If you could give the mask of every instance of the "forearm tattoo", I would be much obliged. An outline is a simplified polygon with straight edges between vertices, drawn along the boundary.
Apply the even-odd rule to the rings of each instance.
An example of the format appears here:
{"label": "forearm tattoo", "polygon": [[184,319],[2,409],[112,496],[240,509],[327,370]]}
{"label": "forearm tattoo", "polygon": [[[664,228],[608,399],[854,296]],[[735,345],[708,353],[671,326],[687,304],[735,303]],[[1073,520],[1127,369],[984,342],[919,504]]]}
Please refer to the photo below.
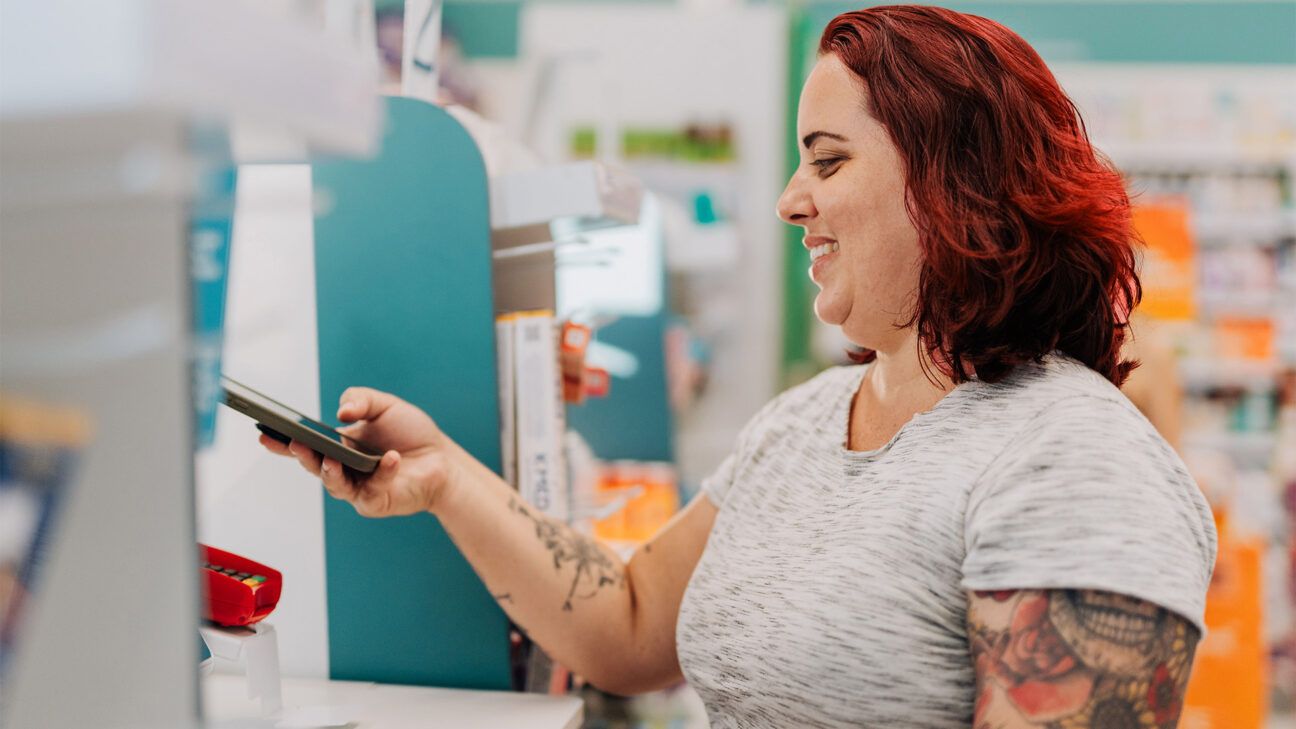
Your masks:
{"label": "forearm tattoo", "polygon": [[1177,725],[1199,633],[1185,618],[1144,601],[1108,592],[1082,590],[973,592],[969,608],[969,641],[978,682],[973,726],[977,729],[994,729],[1025,726],[1055,729],[1171,729]]}
{"label": "forearm tattoo", "polygon": [[509,508],[532,522],[537,536],[551,553],[555,570],[561,572],[566,565],[575,569],[562,608],[565,612],[573,610],[573,598],[592,598],[606,587],[625,588],[624,568],[616,563],[592,540],[577,533],[568,526],[555,523],[542,515],[532,513],[528,506],[515,497],[510,497]]}

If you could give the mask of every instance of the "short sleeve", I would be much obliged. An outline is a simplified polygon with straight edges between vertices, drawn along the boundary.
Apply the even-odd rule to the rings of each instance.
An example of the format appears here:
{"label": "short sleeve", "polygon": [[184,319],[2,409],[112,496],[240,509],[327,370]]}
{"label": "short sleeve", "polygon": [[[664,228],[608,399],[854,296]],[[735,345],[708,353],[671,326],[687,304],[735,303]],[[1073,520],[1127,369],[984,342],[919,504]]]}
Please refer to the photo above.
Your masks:
{"label": "short sleeve", "polygon": [[739,453],[735,450],[728,455],[711,475],[704,479],[701,485],[701,490],[717,508],[721,507],[733,481],[736,468],[735,464]]}
{"label": "short sleeve", "polygon": [[736,439],[734,448],[713,473],[702,481],[700,489],[717,508],[721,508],[730,489],[741,470],[741,466],[750,458],[752,446],[761,428],[778,412],[780,405],[798,388],[794,388],[777,396],[764,405],[741,429]]}
{"label": "short sleeve", "polygon": [[1204,604],[1217,549],[1213,519],[1205,499],[1177,455],[1148,422],[1127,401],[1075,395],[1051,405],[1024,427],[987,468],[970,493],[965,524],[965,552],[962,587],[966,590],[1051,589],[1091,589],[1120,593],[1155,603],[1190,620],[1203,630]]}

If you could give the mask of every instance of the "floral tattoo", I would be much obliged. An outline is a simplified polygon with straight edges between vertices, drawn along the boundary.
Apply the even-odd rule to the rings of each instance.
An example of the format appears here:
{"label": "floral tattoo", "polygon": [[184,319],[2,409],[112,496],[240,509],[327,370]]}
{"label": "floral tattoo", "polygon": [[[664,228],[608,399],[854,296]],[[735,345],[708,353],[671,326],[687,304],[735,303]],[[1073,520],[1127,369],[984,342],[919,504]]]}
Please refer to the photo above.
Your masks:
{"label": "floral tattoo", "polygon": [[625,587],[624,569],[612,561],[596,542],[577,533],[569,527],[557,524],[540,515],[534,515],[527,506],[515,497],[510,497],[509,509],[534,523],[536,535],[551,553],[555,570],[561,571],[566,564],[574,567],[571,585],[562,607],[564,611],[572,611],[574,598],[591,598],[606,586]]}
{"label": "floral tattoo", "polygon": [[1109,592],[1081,590],[973,592],[969,609],[969,641],[977,676],[977,694],[973,725],[978,729],[1025,725],[1062,729],[1172,729],[1177,725],[1198,636],[1196,629],[1184,619],[1156,605]]}

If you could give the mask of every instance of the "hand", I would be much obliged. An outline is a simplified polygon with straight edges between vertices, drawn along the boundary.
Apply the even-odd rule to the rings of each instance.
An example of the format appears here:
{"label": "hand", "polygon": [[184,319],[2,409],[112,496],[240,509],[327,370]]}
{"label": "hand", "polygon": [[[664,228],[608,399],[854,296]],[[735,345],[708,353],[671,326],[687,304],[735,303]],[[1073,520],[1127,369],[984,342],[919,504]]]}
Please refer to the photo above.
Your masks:
{"label": "hand", "polygon": [[295,457],[305,469],[321,479],[326,490],[334,497],[351,503],[358,513],[367,517],[397,516],[435,510],[459,472],[460,460],[467,453],[442,433],[430,417],[415,406],[391,394],[367,388],[353,387],[342,393],[337,419],[352,424],[338,430],[344,434],[374,448],[386,450],[373,473],[363,474],[343,467],[337,460],[322,457],[305,445],[294,441],[287,446],[265,435],[260,436],[261,444],[275,454]]}

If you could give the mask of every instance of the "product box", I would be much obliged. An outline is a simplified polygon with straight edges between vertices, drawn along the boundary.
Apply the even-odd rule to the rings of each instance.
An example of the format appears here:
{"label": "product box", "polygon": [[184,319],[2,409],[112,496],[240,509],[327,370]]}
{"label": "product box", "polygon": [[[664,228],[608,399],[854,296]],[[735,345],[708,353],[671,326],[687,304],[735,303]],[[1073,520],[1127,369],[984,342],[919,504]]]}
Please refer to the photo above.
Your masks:
{"label": "product box", "polygon": [[515,423],[518,490],[526,501],[546,514],[565,522],[570,517],[570,501],[567,489],[567,477],[562,448],[562,436],[565,429],[565,417],[558,360],[558,331],[552,311],[516,312],[512,321],[514,332],[513,340]]}
{"label": "product box", "polygon": [[501,477],[515,489],[518,489],[517,466],[516,414],[513,340],[515,334],[514,317],[509,313],[496,318],[496,341],[501,449]]}

